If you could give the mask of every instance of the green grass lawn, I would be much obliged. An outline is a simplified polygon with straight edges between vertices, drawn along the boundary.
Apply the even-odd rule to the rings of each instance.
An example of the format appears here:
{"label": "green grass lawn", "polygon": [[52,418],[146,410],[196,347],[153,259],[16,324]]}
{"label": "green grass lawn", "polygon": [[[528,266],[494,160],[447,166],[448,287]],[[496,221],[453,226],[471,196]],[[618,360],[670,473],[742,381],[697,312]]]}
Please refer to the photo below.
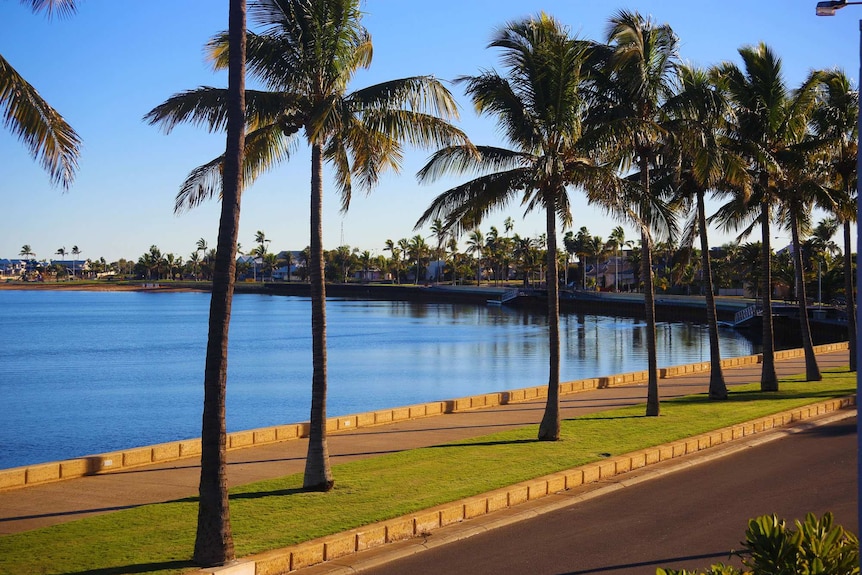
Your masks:
{"label": "green grass lawn", "polygon": [[[334,466],[335,489],[329,493],[302,493],[300,474],[242,486],[231,490],[231,517],[236,550],[239,557],[320,537],[488,491],[597,460],[645,448],[834,397],[856,393],[856,375],[845,371],[824,373],[823,382],[804,382],[801,377],[782,378],[780,393],[762,394],[758,385],[734,387],[727,402],[710,402],[703,394],[662,402],[662,416],[645,418],[643,405],[592,414],[564,421],[560,442],[536,442],[537,425],[453,443],[396,453]],[[194,539],[197,504],[194,498],[172,502],[149,505],[19,534],[0,537],[0,574],[65,574],[176,573],[195,568],[190,560]]]}

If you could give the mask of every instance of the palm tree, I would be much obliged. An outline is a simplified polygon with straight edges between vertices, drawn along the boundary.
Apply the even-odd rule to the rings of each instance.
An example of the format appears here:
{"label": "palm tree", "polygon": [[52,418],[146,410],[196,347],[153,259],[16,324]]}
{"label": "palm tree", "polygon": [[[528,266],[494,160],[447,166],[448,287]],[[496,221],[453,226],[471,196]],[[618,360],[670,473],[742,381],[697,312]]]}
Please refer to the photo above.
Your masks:
{"label": "palm tree", "polygon": [[398,244],[391,239],[387,239],[385,243],[385,250],[390,251],[392,260],[396,275],[396,284],[400,284],[400,268],[401,270],[400,260],[402,252]]}
{"label": "palm tree", "polygon": [[[348,209],[354,185],[369,192],[387,168],[398,170],[405,142],[415,146],[437,146],[466,141],[466,137],[447,122],[458,115],[454,98],[436,78],[424,76],[393,80],[348,93],[349,84],[359,69],[370,67],[372,52],[371,37],[361,23],[360,0],[255,0],[251,6],[252,16],[267,32],[260,34],[248,33],[248,57],[250,70],[270,92],[248,91],[248,122],[257,129],[250,132],[246,144],[245,180],[250,183],[256,176],[289,156],[301,132],[311,149],[311,217],[310,274],[312,309],[312,398],[308,455],[303,485],[306,490],[330,490],[333,484],[326,440],[326,393],[327,389],[324,261],[322,237],[323,166],[328,161],[334,168],[343,212]],[[146,115],[147,120],[169,129],[184,121],[206,124],[213,131],[223,127],[224,90],[205,87],[176,95]],[[177,208],[186,209],[214,196],[223,158],[218,158],[192,171],[177,196]],[[209,46],[217,69],[228,64],[228,44],[223,34],[213,39]]]}
{"label": "palm tree", "polygon": [[714,85],[706,71],[688,66],[680,66],[680,90],[669,102],[676,159],[677,164],[672,173],[676,198],[695,213],[685,243],[688,247],[696,234],[700,239],[701,264],[705,286],[706,309],[710,351],[710,374],[709,395],[710,399],[727,399],[728,394],[721,363],[711,264],[709,254],[708,232],[705,208],[705,195],[708,190],[734,188],[743,198],[751,191],[743,159],[728,150],[723,134],[731,109],[725,93]]}
{"label": "palm tree", "polygon": [[[808,78],[798,90],[792,93],[787,88],[783,78],[781,61],[768,46],[762,43],[757,46],[746,46],[738,50],[743,62],[744,70],[731,63],[720,64],[713,73],[729,92],[734,109],[733,145],[747,161],[753,192],[749,201],[737,198],[722,208],[716,216],[726,225],[739,225],[752,221],[742,233],[747,236],[758,222],[761,228],[763,353],[761,387],[762,391],[778,391],[778,381],[775,369],[773,324],[771,304],[771,242],[770,224],[774,216],[774,211],[783,194],[787,192],[789,181],[782,177],[788,158],[792,158],[793,147],[801,142],[807,130],[817,85],[815,74]],[[806,371],[811,373],[816,366],[816,359],[806,351]]]}
{"label": "palm tree", "polygon": [[372,265],[373,260],[373,256],[369,250],[365,250],[360,253],[359,258],[360,264],[362,265],[363,275],[362,283],[369,283],[369,271]]}
{"label": "palm tree", "polygon": [[615,226],[609,237],[609,244],[612,245],[614,251],[615,263],[614,292],[619,292],[619,269],[618,271],[619,263],[619,259],[617,253],[625,243],[625,232],[622,226]]}
{"label": "palm tree", "polygon": [[411,259],[416,262],[415,284],[419,283],[420,276],[422,275],[422,265],[428,254],[428,246],[423,237],[417,234],[409,240],[409,245],[408,252]]}
{"label": "palm tree", "polygon": [[284,256],[283,260],[284,264],[287,269],[286,279],[288,283],[291,281],[291,271],[294,264],[294,259],[293,252],[289,251],[284,251]]}
{"label": "palm tree", "polygon": [[199,251],[193,251],[190,255],[187,263],[193,276],[196,282],[198,279],[198,275],[200,268],[200,262],[201,260]]}
{"label": "palm tree", "polygon": [[[79,136],[55,109],[51,107],[27,81],[0,54],[0,115],[4,120],[4,125],[21,141],[31,154],[49,174],[52,183],[66,189],[71,186],[77,169],[81,143]],[[22,4],[29,4],[33,11],[46,11],[50,17],[55,11],[59,14],[74,14],[77,3],[73,0],[22,0]]]}
{"label": "palm tree", "polygon": [[431,230],[433,236],[437,241],[437,246],[435,252],[435,256],[437,260],[437,267],[435,281],[439,283],[441,280],[443,269],[441,262],[443,254],[443,244],[445,243],[448,232],[442,222],[439,218],[432,221]]}
{"label": "palm tree", "polygon": [[222,201],[211,299],[204,383],[204,407],[202,421],[202,443],[198,517],[193,560],[204,566],[224,565],[235,557],[231,526],[227,482],[225,401],[227,380],[228,335],[235,281],[236,255],[240,216],[240,199],[243,186],[243,154],[245,134],[245,102],[246,0],[230,0],[228,41],[231,55],[228,67],[228,87],[226,101],[227,126],[226,149],[224,156],[221,193]]}
{"label": "palm tree", "polygon": [[476,227],[485,215],[519,197],[528,210],[544,209],[546,218],[547,240],[546,280],[548,291],[549,378],[547,403],[538,434],[539,440],[558,440],[560,435],[559,386],[560,352],[557,241],[557,219],[566,227],[572,223],[567,185],[584,187],[590,200],[598,199],[590,191],[598,188],[589,184],[600,178],[609,178],[609,172],[595,167],[593,159],[580,148],[584,102],[581,89],[586,79],[586,60],[589,44],[573,38],[555,19],[543,13],[535,17],[510,23],[496,33],[489,46],[502,49],[502,61],[508,72],[506,78],[490,70],[480,75],[460,78],[478,113],[494,116],[514,149],[485,146],[479,147],[479,155],[472,149],[455,146],[439,150],[419,173],[420,181],[433,180],[445,173],[479,172],[488,173],[438,195],[416,225],[439,217],[456,233]]}
{"label": "palm tree", "polygon": [[667,135],[662,124],[665,118],[662,107],[673,91],[677,76],[678,40],[668,24],[658,24],[636,13],[622,10],[610,19],[607,34],[608,50],[603,56],[605,73],[597,78],[595,93],[597,102],[592,108],[595,112],[589,120],[601,125],[602,138],[610,142],[619,155],[619,163],[624,169],[633,163],[638,171],[639,199],[632,202],[628,215],[641,230],[641,260],[646,322],[648,359],[648,389],[646,415],[659,416],[658,377],[656,350],[655,309],[651,251],[653,230],[660,226],[670,229],[669,217],[656,202],[658,198],[651,189],[651,167],[657,164]]}
{"label": "palm tree", "polygon": [[833,210],[843,228],[843,249],[844,283],[850,354],[850,371],[857,371],[857,341],[852,261],[851,226],[857,215],[856,181],[857,176],[859,95],[858,90],[853,90],[850,80],[842,70],[832,70],[823,77],[824,94],[813,113],[812,122],[813,131],[818,137],[831,143],[827,158],[830,173],[834,179],[831,186],[835,203]]}
{"label": "palm tree", "polygon": [[76,272],[76,264],[78,256],[81,254],[81,251],[77,245],[74,245],[71,250],[71,252],[73,255],[73,268],[72,273],[74,279]]}
{"label": "palm tree", "polygon": [[61,258],[64,258],[67,252],[65,247],[61,247],[60,249],[59,247],[55,253],[56,254],[61,256]]}
{"label": "palm tree", "polygon": [[605,254],[605,244],[600,236],[591,236],[586,247],[588,251],[588,255],[593,257],[595,260],[594,276],[595,274],[595,288],[598,292],[601,286],[599,271],[600,265],[600,258]]}
{"label": "palm tree", "polygon": [[476,276],[477,286],[481,285],[482,255],[484,248],[484,235],[479,228],[472,230],[468,236],[466,253],[474,256],[476,260]]}

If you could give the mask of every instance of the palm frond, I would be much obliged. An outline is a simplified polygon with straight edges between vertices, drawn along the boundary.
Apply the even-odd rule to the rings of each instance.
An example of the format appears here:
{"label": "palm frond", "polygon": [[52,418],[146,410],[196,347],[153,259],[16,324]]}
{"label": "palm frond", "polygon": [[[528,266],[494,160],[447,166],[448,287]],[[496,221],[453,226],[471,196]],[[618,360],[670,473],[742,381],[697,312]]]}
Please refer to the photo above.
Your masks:
{"label": "palm frond", "polygon": [[[246,134],[243,156],[243,184],[246,189],[263,173],[278,163],[289,157],[295,142],[296,128],[290,124],[272,124]],[[222,181],[222,170],[224,155],[222,155],[192,170],[183,183],[175,198],[174,212],[178,214],[196,207],[215,196],[221,197]]]}
{"label": "palm frond", "polygon": [[20,140],[32,155],[48,173],[52,183],[68,189],[73,181],[78,165],[81,141],[78,135],[56,110],[49,105],[39,94],[4,58],[0,55],[0,115],[2,115],[4,127]]}
{"label": "palm frond", "polygon": [[358,110],[379,110],[383,111],[407,108],[413,111],[427,113],[448,120],[455,120],[459,118],[457,103],[449,90],[444,86],[442,82],[432,76],[416,76],[380,83],[357,90],[351,93],[348,98],[349,102]]}
{"label": "palm frond", "polygon": [[417,180],[422,183],[435,181],[444,175],[453,174],[495,172],[502,170],[507,170],[532,164],[536,158],[530,154],[498,147],[484,146],[451,146],[441,149],[434,153],[429,161],[417,174]]}
{"label": "palm frond", "polygon": [[55,13],[61,17],[74,15],[77,10],[77,4],[76,0],[21,0],[21,4],[29,5],[33,12],[45,12],[50,19]]}
{"label": "palm frond", "polygon": [[[211,132],[223,131],[226,127],[227,117],[227,89],[203,86],[196,89],[176,94],[146,114],[143,119],[151,125],[159,125],[168,134],[178,125],[184,123],[205,127]],[[302,106],[302,98],[288,93],[263,92],[249,89],[246,93],[246,122],[251,130],[276,122],[281,117],[290,117],[301,126],[302,118],[295,115]]]}
{"label": "palm frond", "polygon": [[485,175],[450,189],[436,197],[416,223],[415,229],[418,229],[430,222],[439,219],[443,221],[446,229],[451,231],[456,237],[466,230],[476,226],[491,212],[506,205],[528,188],[531,182],[531,170],[523,168]]}

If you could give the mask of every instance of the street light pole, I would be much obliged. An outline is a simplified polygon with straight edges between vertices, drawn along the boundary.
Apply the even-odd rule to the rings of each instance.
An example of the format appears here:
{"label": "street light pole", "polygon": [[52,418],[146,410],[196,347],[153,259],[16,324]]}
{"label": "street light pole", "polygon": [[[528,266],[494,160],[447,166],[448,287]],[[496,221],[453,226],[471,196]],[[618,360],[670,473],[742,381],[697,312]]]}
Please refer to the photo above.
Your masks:
{"label": "street light pole", "polygon": [[[858,153],[862,145],[862,130],[859,129],[862,124],[862,98],[860,98],[857,120],[857,256],[862,252],[862,240],[858,232],[858,222],[862,220],[862,206],[859,202],[862,197],[862,182],[858,176],[862,171],[862,156]],[[860,418],[860,408],[857,402],[857,517],[862,520],[862,481],[858,480],[862,474],[862,418]],[[816,15],[821,16],[833,16],[837,10],[851,4],[856,5],[862,4],[862,2],[848,2],[844,0],[819,1],[816,6]],[[862,19],[859,23],[859,75],[857,79],[857,97],[862,96],[862,46]],[[859,308],[860,302],[857,295],[856,308],[856,326],[862,319],[862,312]],[[857,398],[862,390],[862,378],[857,370]],[[857,265],[857,286],[862,285],[862,267]],[[857,345],[856,353],[857,363],[862,357],[861,346]],[[848,298],[853,297],[853,293],[847,294]]]}

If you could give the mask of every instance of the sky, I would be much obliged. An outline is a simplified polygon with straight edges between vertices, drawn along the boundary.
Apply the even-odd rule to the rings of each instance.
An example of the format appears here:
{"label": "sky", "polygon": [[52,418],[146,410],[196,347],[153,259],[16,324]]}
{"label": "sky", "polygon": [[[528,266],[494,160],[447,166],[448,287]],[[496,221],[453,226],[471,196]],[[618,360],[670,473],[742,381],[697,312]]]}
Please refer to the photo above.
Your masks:
{"label": "sky", "polygon": [[[57,249],[79,247],[81,259],[136,260],[151,246],[187,259],[201,238],[215,248],[220,208],[215,200],[179,216],[173,213],[175,195],[189,171],[224,152],[224,134],[184,125],[167,134],[141,120],[147,112],[174,94],[203,85],[226,87],[226,72],[214,72],[202,50],[207,40],[227,27],[228,0],[79,0],[78,14],[60,19],[33,13],[18,0],[0,0],[0,53],[71,124],[83,140],[79,172],[68,193],[55,186],[16,138],[0,126],[0,258],[17,258],[25,244],[41,259],[59,258]],[[671,26],[680,38],[680,54],[684,62],[705,67],[727,60],[739,64],[738,48],[764,41],[782,58],[787,85],[798,86],[811,69],[841,67],[856,84],[859,74],[859,22],[862,7],[848,6],[833,17],[815,17],[816,0],[751,1],[595,0],[363,0],[364,24],[373,37],[374,56],[371,68],[357,75],[351,89],[413,75],[433,75],[446,81],[492,68],[500,70],[499,53],[486,47],[494,31],[507,23],[545,11],[580,37],[604,41],[608,18],[621,9],[637,11]],[[369,196],[355,193],[348,213],[342,213],[336,191],[330,180],[324,181],[324,247],[331,250],[342,244],[383,255],[385,242],[422,234],[433,245],[430,229],[413,227],[435,196],[461,181],[453,179],[418,185],[415,176],[433,150],[408,149],[400,173],[387,173]],[[256,230],[264,231],[271,251],[301,250],[309,244],[310,154],[302,146],[289,162],[281,164],[249,186],[243,195],[239,241],[244,252],[253,248]],[[449,86],[461,106],[458,126],[478,145],[505,145],[492,118],[477,116],[458,85]],[[628,239],[635,239],[635,230],[589,206],[573,192],[574,230],[586,226],[592,234],[607,238],[614,227],[623,224]],[[486,220],[480,228],[486,233],[495,224],[502,233],[506,216],[515,219],[514,233],[535,238],[545,231],[542,213],[524,214],[520,204],[511,204]],[[710,242],[715,246],[734,239],[736,234],[711,231]],[[790,234],[776,229],[777,244],[788,243]]]}

